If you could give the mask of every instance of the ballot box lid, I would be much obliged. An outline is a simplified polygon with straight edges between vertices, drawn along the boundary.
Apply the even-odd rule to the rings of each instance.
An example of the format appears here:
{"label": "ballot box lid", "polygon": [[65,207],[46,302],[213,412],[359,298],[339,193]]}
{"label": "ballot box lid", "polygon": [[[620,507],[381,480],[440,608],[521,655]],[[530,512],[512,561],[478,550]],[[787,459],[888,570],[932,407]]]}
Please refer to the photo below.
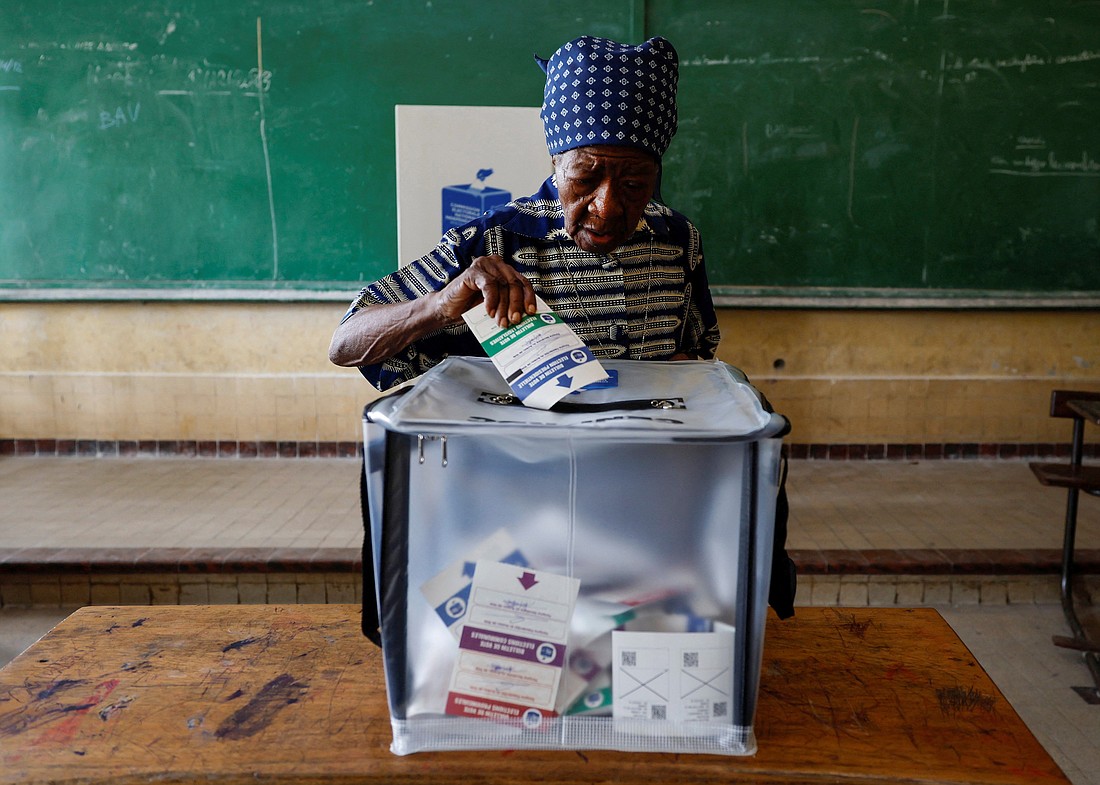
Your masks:
{"label": "ballot box lid", "polygon": [[739,369],[719,361],[650,362],[629,360],[601,360],[603,367],[616,378],[615,386],[584,390],[567,396],[549,411],[527,407],[512,396],[507,385],[489,358],[450,357],[420,377],[414,384],[396,394],[385,396],[366,407],[367,421],[401,433],[450,433],[476,429],[483,433],[520,430],[532,436],[569,434],[570,438],[615,438],[680,441],[687,438],[744,440],[779,436],[787,430],[786,419],[767,410],[761,397]]}

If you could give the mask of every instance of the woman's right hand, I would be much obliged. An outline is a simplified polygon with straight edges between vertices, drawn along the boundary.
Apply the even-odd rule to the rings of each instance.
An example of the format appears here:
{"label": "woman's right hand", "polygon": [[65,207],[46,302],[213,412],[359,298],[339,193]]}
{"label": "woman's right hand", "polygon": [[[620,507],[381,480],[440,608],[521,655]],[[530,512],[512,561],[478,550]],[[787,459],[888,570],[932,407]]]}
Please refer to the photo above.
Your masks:
{"label": "woman's right hand", "polygon": [[447,323],[458,323],[463,313],[483,301],[487,312],[502,327],[518,323],[528,316],[536,313],[536,301],[534,289],[529,280],[508,264],[498,255],[476,257],[468,268],[438,293],[438,310]]}

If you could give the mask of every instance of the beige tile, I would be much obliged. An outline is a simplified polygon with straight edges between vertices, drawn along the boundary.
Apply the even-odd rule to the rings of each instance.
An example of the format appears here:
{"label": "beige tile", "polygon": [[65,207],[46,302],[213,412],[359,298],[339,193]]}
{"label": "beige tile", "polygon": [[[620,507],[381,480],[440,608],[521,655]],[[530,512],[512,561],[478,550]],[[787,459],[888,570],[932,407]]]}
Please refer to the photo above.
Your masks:
{"label": "beige tile", "polygon": [[322,580],[314,581],[316,580],[299,581],[297,585],[297,594],[296,601],[301,604],[322,604],[326,602],[326,587],[323,576],[318,576]]}
{"label": "beige tile", "polygon": [[937,576],[929,576],[922,581],[923,585],[923,605],[950,605],[952,601],[952,583],[951,579]]}
{"label": "beige tile", "polygon": [[1008,578],[1005,582],[1006,592],[1006,602],[1009,604],[1032,604],[1035,602],[1036,590],[1036,579],[1032,576],[1017,576]]}
{"label": "beige tile", "polygon": [[210,604],[239,604],[239,587],[236,576],[225,574],[209,574],[207,578],[207,591]]}
{"label": "beige tile", "polygon": [[980,595],[979,600],[982,604],[991,605],[1003,605],[1008,603],[1008,583],[1006,580],[996,579],[991,577],[981,581],[980,586]]}
{"label": "beige tile", "polygon": [[18,580],[6,576],[0,583],[0,601],[3,607],[30,607],[32,603],[32,594],[31,585],[28,580]]}
{"label": "beige tile", "polygon": [[42,576],[37,576],[32,579],[30,585],[32,605],[40,607],[60,607],[61,603],[61,590],[60,581],[57,576],[48,577]]}
{"label": "beige tile", "polygon": [[180,604],[180,598],[182,593],[181,587],[177,581],[173,580],[162,580],[150,582],[151,604],[156,605],[173,605]]}
{"label": "beige tile", "polygon": [[[810,583],[808,601],[811,606],[834,606],[838,604],[841,587],[839,578],[826,576],[812,576]],[[799,597],[800,601],[805,593]]]}
{"label": "beige tile", "polygon": [[895,587],[896,591],[895,600],[896,605],[903,607],[918,607],[925,605],[924,592],[924,584],[922,580],[918,579],[910,579],[905,576],[898,577]]}
{"label": "beige tile", "polygon": [[62,606],[83,606],[91,603],[91,584],[89,576],[62,576],[60,580],[61,600]]}
{"label": "beige tile", "polygon": [[839,589],[838,602],[839,606],[863,607],[868,605],[869,599],[867,576],[841,577]]}
{"label": "beige tile", "polygon": [[893,576],[876,576],[869,577],[867,585],[867,605],[879,607],[892,606],[898,604],[898,588],[897,579]]}
{"label": "beige tile", "polygon": [[204,580],[199,581],[193,581],[181,582],[179,585],[179,595],[178,602],[182,605],[203,605],[210,604],[209,589],[209,584]]}
{"label": "beige tile", "polygon": [[91,604],[96,605],[117,605],[122,604],[121,597],[120,584],[116,582],[104,582],[93,579],[91,586]]}
{"label": "beige tile", "polygon": [[266,576],[261,575],[257,576],[260,580],[254,580],[252,576],[248,576],[250,580],[243,580],[246,576],[241,575],[238,581],[238,596],[240,604],[265,604],[267,600],[268,587]]}
{"label": "beige tile", "polygon": [[960,578],[952,581],[951,586],[951,605],[969,605],[981,603],[981,581],[973,579],[964,579]]}
{"label": "beige tile", "polygon": [[268,576],[267,593],[267,604],[295,604],[298,600],[298,586],[293,576],[272,574]]}
{"label": "beige tile", "polygon": [[347,604],[361,601],[357,595],[357,587],[355,581],[338,576],[335,576],[326,581],[326,602],[336,604]]}
{"label": "beige tile", "polygon": [[119,596],[119,603],[125,605],[147,605],[151,604],[152,594],[148,581],[141,581],[127,580],[118,584]]}

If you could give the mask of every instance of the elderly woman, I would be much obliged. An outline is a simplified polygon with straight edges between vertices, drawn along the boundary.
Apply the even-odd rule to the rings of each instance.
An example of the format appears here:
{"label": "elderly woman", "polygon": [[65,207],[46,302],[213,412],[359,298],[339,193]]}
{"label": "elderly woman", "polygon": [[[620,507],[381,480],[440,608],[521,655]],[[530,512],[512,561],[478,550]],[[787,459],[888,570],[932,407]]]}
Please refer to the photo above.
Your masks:
{"label": "elderly woman", "polygon": [[[381,391],[416,377],[451,355],[484,355],[460,315],[481,302],[502,327],[535,312],[536,293],[567,322],[597,357],[648,360],[711,359],[720,339],[697,230],[688,219],[655,200],[664,154],[676,129],[677,54],[669,42],[658,37],[634,47],[595,37],[581,37],[562,46],[548,61],[538,60],[547,75],[541,117],[555,172],[532,197],[522,198],[447,233],[431,253],[362,290],[333,336],[329,358],[338,365],[355,366]],[[795,570],[785,551],[787,509],[785,491],[779,497],[769,602],[781,618],[794,614]]]}
{"label": "elderly woman", "polygon": [[460,317],[480,301],[503,326],[534,312],[536,293],[571,326],[598,358],[664,360],[713,357],[719,338],[698,232],[685,217],[654,200],[663,156],[676,129],[677,54],[669,42],[658,37],[634,47],[599,38],[583,37],[563,45],[548,61],[539,61],[547,76],[541,117],[555,172],[535,195],[514,201],[448,233],[431,253],[363,289],[333,336],[329,358],[338,365],[357,366],[372,384],[383,390],[423,373],[449,355],[482,355],[482,350]]}

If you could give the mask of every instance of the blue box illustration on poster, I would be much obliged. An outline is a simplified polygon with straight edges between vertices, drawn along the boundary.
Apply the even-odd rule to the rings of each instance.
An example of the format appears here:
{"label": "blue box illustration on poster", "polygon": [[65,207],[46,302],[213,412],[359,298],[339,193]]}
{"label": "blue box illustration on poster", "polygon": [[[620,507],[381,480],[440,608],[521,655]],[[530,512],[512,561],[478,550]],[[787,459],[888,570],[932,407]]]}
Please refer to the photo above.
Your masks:
{"label": "blue box illustration on poster", "polygon": [[477,172],[477,183],[472,183],[444,186],[442,190],[442,232],[461,226],[477,218],[492,208],[506,204],[511,200],[511,193],[503,189],[487,186],[483,183],[492,173],[493,169],[482,169]]}

